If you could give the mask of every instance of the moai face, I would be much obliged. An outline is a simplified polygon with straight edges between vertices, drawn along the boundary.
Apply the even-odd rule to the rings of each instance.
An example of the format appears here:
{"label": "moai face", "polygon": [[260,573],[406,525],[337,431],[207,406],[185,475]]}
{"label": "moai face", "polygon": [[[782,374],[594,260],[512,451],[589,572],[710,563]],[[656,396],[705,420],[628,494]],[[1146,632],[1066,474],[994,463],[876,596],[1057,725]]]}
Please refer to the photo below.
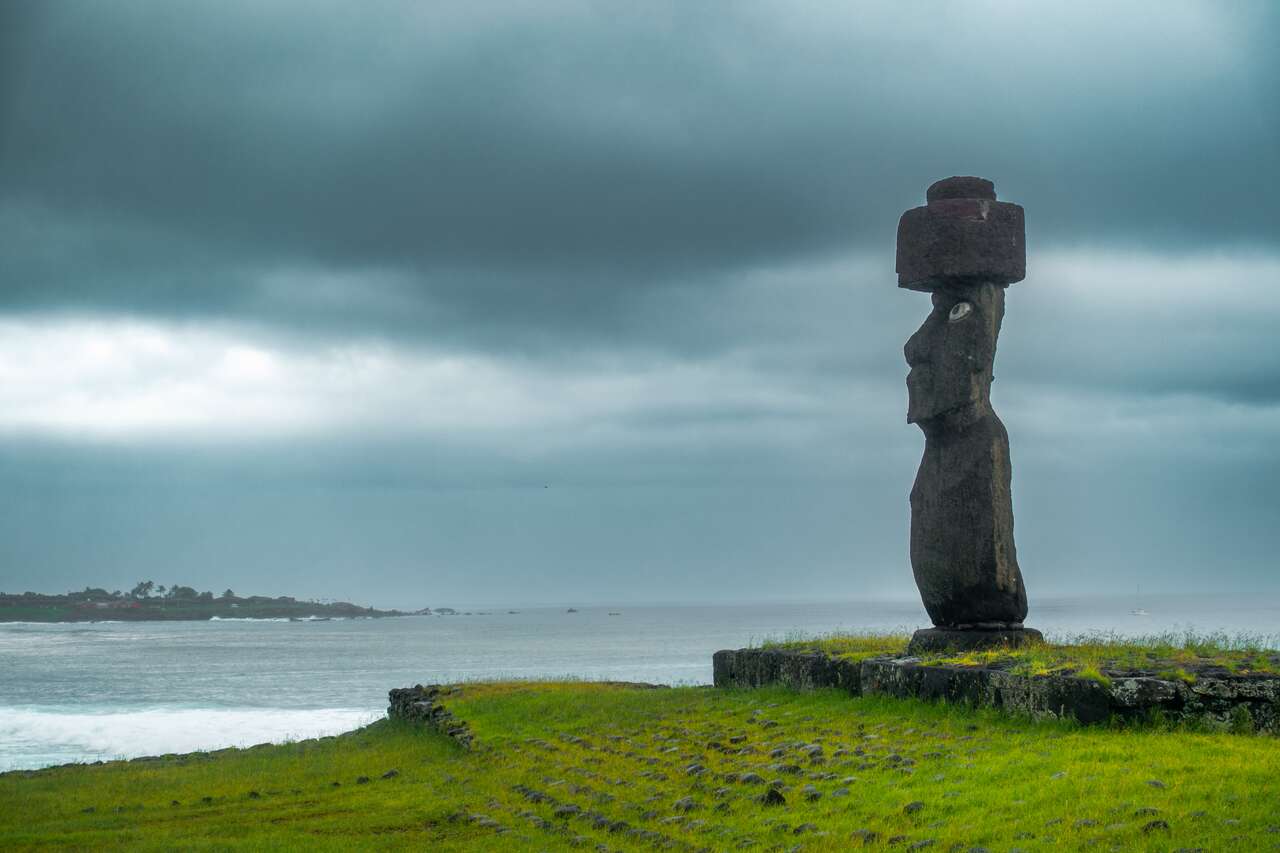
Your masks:
{"label": "moai face", "polygon": [[1004,287],[993,282],[941,288],[932,292],[933,310],[919,329],[907,342],[903,351],[910,369],[906,380],[909,394],[907,421],[927,427],[932,421],[972,405],[984,410],[990,407],[990,390],[997,339],[1004,311]]}

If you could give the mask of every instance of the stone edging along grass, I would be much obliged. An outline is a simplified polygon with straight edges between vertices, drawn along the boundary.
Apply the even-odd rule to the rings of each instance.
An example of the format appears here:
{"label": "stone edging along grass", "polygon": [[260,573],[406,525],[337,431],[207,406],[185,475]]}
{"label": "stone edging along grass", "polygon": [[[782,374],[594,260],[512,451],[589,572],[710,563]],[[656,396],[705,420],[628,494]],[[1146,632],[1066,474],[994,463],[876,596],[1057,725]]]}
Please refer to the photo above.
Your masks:
{"label": "stone edging along grass", "polygon": [[392,689],[389,693],[388,717],[425,725],[447,735],[465,748],[471,748],[474,739],[467,722],[456,719],[443,703],[444,698],[455,694],[461,689],[457,686],[437,685],[425,686],[420,684],[407,688]]}
{"label": "stone edging along grass", "polygon": [[1280,733],[1280,675],[1269,673],[1236,674],[1224,672],[1201,675],[1192,681],[1137,672],[1108,672],[1103,680],[1069,673],[1030,675],[1012,673],[998,667],[927,663],[913,657],[877,656],[854,659],[811,650],[751,648],[716,652],[712,659],[715,687],[749,688],[776,685],[800,689],[831,687],[848,691],[852,695],[877,695],[937,701],[996,709],[1041,718],[1066,718],[1090,725],[1114,720],[1139,721],[1162,717],[1173,722],[1238,730]]}

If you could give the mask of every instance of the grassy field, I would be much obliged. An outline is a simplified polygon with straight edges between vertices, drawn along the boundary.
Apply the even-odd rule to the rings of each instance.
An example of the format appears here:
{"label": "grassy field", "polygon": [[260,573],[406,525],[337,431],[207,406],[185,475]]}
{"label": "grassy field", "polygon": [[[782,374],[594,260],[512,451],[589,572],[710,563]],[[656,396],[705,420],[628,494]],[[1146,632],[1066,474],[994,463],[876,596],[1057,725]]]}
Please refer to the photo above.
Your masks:
{"label": "grassy field", "polygon": [[[1017,648],[998,648],[960,653],[932,653],[922,656],[923,663],[971,666],[998,666],[1018,674],[1039,675],[1069,672],[1107,682],[1109,672],[1139,671],[1193,682],[1199,673],[1209,670],[1224,670],[1234,674],[1280,673],[1280,651],[1270,648],[1267,639],[1253,636],[1203,635],[1188,633],[1131,637],[1085,634],[1060,643],[1044,642]],[[822,651],[834,656],[858,660],[873,656],[905,654],[909,636],[876,634],[854,635],[835,634],[815,637],[795,637],[763,643],[764,647]]]}
{"label": "grassy field", "polygon": [[[1086,729],[906,701],[856,698],[834,691],[640,689],[578,683],[469,685],[448,705],[474,732],[478,745],[468,752],[443,736],[384,721],[343,737],[141,762],[68,767],[0,775],[0,849],[59,847],[90,849],[323,849],[410,848],[440,850],[849,850],[864,847],[901,850],[1280,850],[1280,740],[1268,737],[1141,730]],[[770,805],[761,796],[773,788],[783,802]]]}

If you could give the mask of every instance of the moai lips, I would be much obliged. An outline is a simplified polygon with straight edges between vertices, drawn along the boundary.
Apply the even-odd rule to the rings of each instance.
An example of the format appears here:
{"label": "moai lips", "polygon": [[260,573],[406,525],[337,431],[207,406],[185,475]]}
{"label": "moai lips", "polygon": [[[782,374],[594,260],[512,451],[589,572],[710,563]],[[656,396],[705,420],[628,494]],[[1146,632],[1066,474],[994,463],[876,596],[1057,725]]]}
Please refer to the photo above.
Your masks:
{"label": "moai lips", "polygon": [[1023,208],[1019,205],[996,200],[993,182],[977,177],[953,177],[936,182],[927,190],[927,205],[909,210],[900,219],[897,236],[897,271],[899,287],[921,291],[932,291],[947,284],[982,281],[1005,285],[1020,281],[1025,277],[1025,232]]}

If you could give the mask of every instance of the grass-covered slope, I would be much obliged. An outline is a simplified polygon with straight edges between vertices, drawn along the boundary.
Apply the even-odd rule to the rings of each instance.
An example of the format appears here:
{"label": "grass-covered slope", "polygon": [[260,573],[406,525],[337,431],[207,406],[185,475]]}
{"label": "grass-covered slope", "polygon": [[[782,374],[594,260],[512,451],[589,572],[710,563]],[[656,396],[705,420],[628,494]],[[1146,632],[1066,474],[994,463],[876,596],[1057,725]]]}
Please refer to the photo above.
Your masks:
{"label": "grass-covered slope", "polygon": [[[695,688],[651,690],[572,683],[469,685],[448,706],[470,725],[478,744],[468,752],[442,736],[385,721],[340,738],[152,761],[62,768],[0,776],[0,847],[329,849],[390,848],[476,850],[654,849],[670,841],[672,849],[849,850],[869,839],[872,847],[943,850],[1177,849],[1260,850],[1280,844],[1280,739],[1148,730],[1085,729],[902,701],[859,699],[834,691],[723,691]],[[760,796],[777,785],[785,803],[765,806]]]}

